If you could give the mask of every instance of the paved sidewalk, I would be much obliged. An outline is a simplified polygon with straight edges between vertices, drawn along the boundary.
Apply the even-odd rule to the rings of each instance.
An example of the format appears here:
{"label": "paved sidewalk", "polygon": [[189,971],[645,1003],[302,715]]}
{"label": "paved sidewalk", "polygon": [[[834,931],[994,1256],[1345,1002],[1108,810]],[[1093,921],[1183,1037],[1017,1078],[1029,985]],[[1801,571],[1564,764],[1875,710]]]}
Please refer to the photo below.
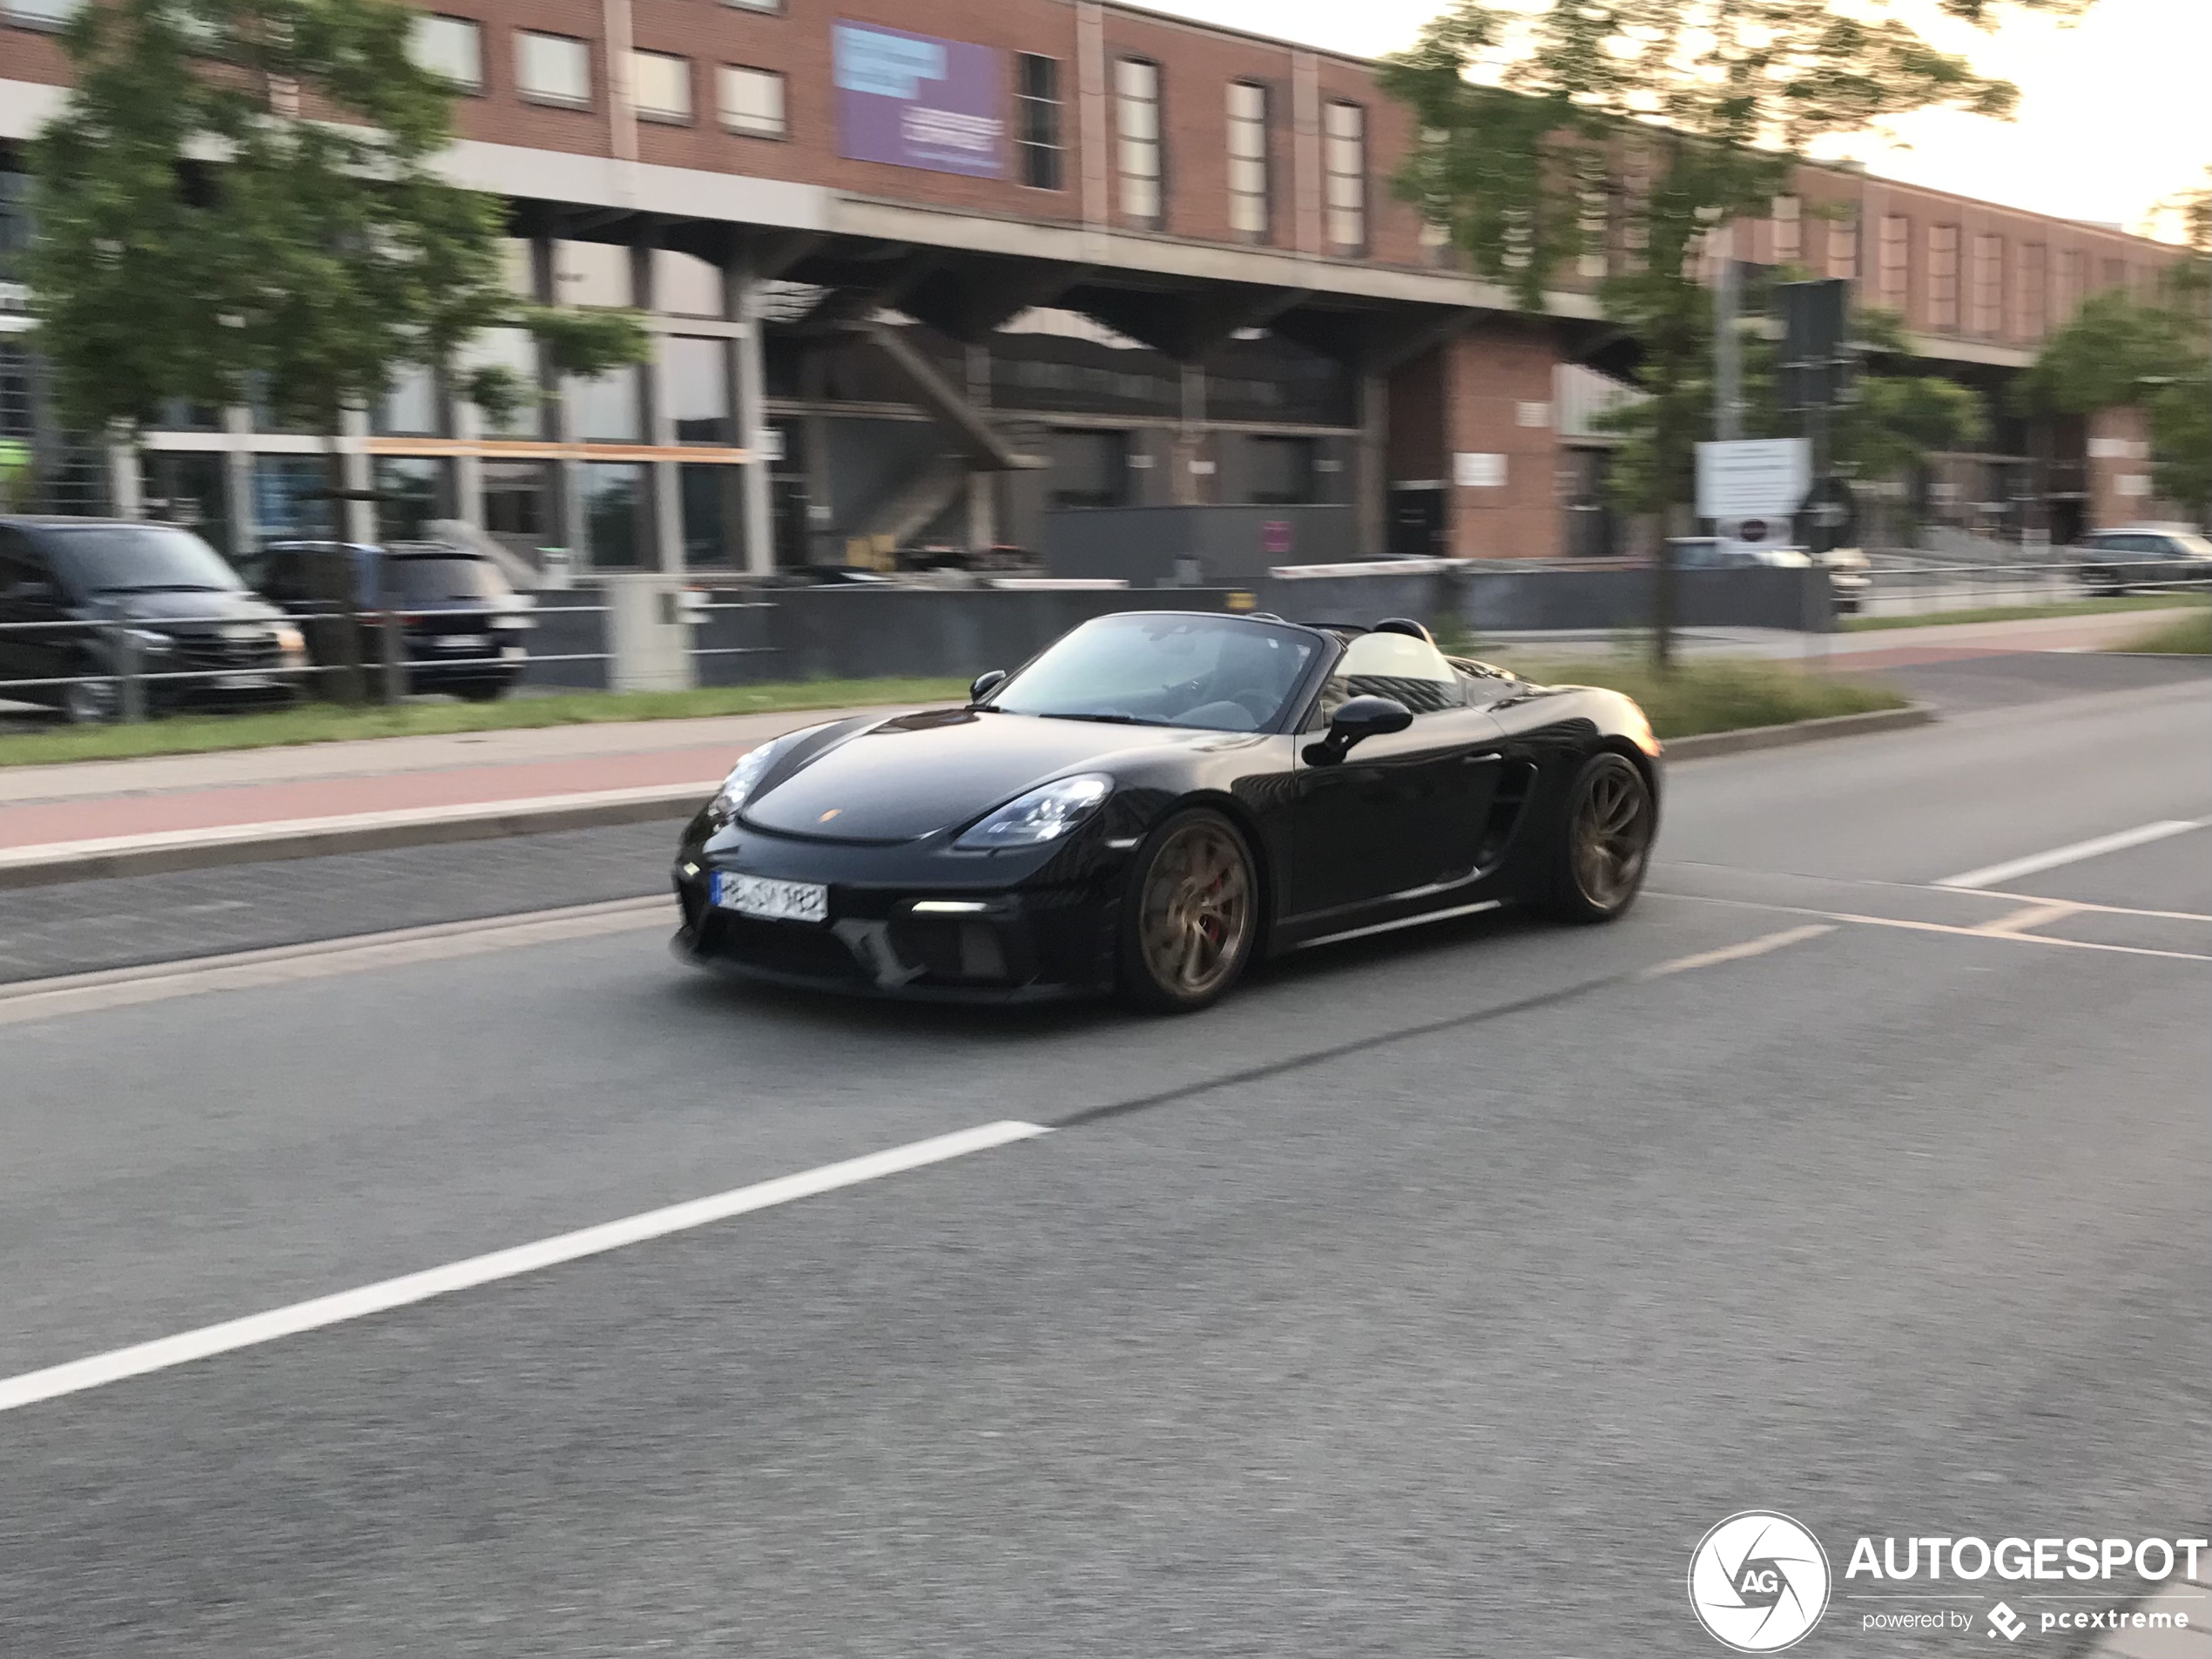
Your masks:
{"label": "paved sidewalk", "polygon": [[743,751],[779,732],[861,711],[828,710],[380,739],[0,770],[0,883],[53,880],[64,866],[86,875],[204,863],[211,849],[266,858],[276,843],[298,853],[338,852],[424,840],[673,816],[711,789]]}

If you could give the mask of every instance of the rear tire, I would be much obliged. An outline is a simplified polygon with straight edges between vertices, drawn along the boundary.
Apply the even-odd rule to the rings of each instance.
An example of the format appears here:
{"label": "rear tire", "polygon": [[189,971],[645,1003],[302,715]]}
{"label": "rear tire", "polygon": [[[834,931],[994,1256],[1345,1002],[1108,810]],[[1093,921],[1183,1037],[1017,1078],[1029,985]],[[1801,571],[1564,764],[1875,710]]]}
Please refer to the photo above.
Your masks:
{"label": "rear tire", "polygon": [[1558,919],[1578,925],[1615,920],[1633,904],[1646,873],[1656,826],[1656,800],[1642,770],[1622,754],[1605,751],[1587,760],[1570,785],[1554,850],[1548,908]]}
{"label": "rear tire", "polygon": [[472,702],[489,702],[499,699],[510,688],[508,681],[483,681],[456,684],[451,688],[456,696]]}
{"label": "rear tire", "polygon": [[1139,1007],[1160,1012],[1195,1012],[1217,1001],[1242,978],[1259,929],[1259,889],[1252,857],[1242,834],[1228,819],[1211,810],[1193,809],[1175,813],[1149,836],[1134,860],[1117,926],[1118,984],[1123,998]]}

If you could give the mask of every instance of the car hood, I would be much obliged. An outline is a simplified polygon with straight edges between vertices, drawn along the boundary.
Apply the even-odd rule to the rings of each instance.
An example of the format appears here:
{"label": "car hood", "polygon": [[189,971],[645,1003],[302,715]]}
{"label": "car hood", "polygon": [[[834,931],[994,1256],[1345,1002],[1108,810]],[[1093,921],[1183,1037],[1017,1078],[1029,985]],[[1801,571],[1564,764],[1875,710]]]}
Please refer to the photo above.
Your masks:
{"label": "car hood", "polygon": [[842,841],[899,842],[959,826],[1053,778],[1090,770],[1111,771],[1136,758],[1165,750],[1198,750],[1250,745],[1258,734],[1176,728],[1136,727],[961,709],[925,711],[878,723],[825,747],[755,794],[743,810],[744,821],[770,832]]}
{"label": "car hood", "polygon": [[257,595],[247,592],[194,590],[127,593],[98,596],[84,610],[169,633],[184,634],[204,633],[241,623],[266,624],[281,620],[281,613]]}

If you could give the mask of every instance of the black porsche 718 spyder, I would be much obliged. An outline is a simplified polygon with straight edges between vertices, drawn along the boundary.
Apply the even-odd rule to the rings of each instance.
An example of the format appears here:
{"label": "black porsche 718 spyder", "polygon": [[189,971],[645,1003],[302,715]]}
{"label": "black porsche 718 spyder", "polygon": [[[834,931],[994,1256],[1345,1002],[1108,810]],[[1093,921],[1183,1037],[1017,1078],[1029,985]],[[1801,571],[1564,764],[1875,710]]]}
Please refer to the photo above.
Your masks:
{"label": "black porsche 718 spyder", "polygon": [[1638,705],[1611,690],[1534,685],[1490,665],[1444,656],[1419,623],[1387,621],[1372,629],[1289,624],[1269,616],[1157,612],[1115,613],[1076,627],[1018,671],[979,677],[968,705],[835,721],[789,733],[747,752],[683,834],[674,873],[683,923],[675,944],[686,960],[766,980],[907,996],[1017,1000],[1112,992],[1159,1009],[1197,1009],[1223,995],[1255,958],[1530,900],[1571,921],[1606,921],[1627,909],[1641,885],[1657,824],[1660,745]]}

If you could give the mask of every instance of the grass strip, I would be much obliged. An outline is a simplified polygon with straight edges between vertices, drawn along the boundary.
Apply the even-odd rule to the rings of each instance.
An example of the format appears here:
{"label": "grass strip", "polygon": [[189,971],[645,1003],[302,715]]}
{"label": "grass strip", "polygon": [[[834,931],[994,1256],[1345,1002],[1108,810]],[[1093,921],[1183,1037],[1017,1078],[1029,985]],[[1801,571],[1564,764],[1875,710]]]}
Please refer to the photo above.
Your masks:
{"label": "grass strip", "polygon": [[429,735],[640,720],[654,720],[961,699],[967,696],[967,680],[934,678],[832,679],[671,691],[601,692],[512,698],[492,703],[422,701],[381,707],[348,708],[318,703],[269,712],[219,716],[179,716],[132,725],[58,728],[0,738],[0,766],[137,758],[401,736]]}
{"label": "grass strip", "polygon": [[1620,691],[1639,702],[1662,739],[1909,706],[1912,699],[1891,686],[1855,675],[1824,675],[1763,659],[1693,659],[1682,662],[1662,677],[1643,658],[1617,656],[1590,658],[1505,658],[1505,664],[1531,678],[1548,683],[1592,685]]}

